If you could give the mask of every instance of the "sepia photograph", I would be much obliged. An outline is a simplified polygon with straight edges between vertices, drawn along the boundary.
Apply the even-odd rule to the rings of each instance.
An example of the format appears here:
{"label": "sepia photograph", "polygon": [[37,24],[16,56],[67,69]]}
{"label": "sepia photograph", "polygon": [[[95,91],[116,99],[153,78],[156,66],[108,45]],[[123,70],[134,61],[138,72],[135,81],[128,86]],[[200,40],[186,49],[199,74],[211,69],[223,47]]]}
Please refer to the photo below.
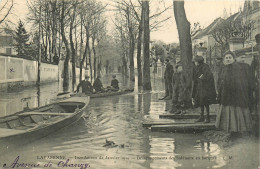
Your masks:
{"label": "sepia photograph", "polygon": [[260,169],[260,152],[259,123],[260,109],[259,105],[260,85],[260,0],[0,0],[0,169],[10,168],[49,169],[198,169]]}

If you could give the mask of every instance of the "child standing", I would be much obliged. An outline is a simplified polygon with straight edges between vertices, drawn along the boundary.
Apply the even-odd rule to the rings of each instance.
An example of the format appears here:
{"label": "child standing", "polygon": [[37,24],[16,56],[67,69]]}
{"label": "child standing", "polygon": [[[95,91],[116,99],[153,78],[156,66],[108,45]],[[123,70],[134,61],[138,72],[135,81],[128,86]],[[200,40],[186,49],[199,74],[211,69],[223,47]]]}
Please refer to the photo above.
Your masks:
{"label": "child standing", "polygon": [[172,97],[172,108],[170,111],[171,113],[175,113],[176,114],[181,113],[181,108],[182,110],[185,106],[185,102],[187,98],[187,81],[185,76],[183,72],[183,68],[181,64],[180,63],[175,66],[176,70],[177,71],[173,74],[172,81],[173,92]]}

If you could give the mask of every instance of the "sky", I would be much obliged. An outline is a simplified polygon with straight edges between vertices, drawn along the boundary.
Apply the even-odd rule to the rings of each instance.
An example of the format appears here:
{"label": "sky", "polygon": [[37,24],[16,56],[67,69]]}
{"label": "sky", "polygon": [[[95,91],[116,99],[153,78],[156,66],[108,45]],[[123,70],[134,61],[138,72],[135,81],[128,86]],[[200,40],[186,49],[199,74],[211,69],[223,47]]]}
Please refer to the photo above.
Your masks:
{"label": "sky", "polygon": [[[244,0],[185,0],[185,9],[188,20],[192,26],[195,22],[199,22],[203,29],[211,23],[217,18],[223,16],[224,9],[226,9],[228,15],[233,14],[239,11],[240,7],[243,9]],[[168,21],[163,23],[162,27],[157,32],[151,32],[151,40],[160,40],[166,43],[174,43],[172,42],[178,43],[178,34],[176,25],[174,17],[173,9],[171,7],[164,15],[172,17]],[[15,0],[15,4],[14,8],[13,13],[9,18],[12,22],[16,23],[20,20],[25,21],[28,11],[26,3],[26,0]],[[164,0],[164,5],[169,6],[173,4],[173,0]],[[153,0],[152,8],[159,4],[155,2],[160,0]],[[5,0],[0,0],[0,6]],[[106,2],[109,0],[99,0]]]}
{"label": "sky", "polygon": [[[191,26],[198,21],[203,29],[213,22],[216,18],[221,17],[223,16],[224,10],[225,8],[226,10],[228,15],[238,12],[240,7],[243,9],[244,1],[245,0],[186,0],[184,5],[187,18],[191,25]],[[166,12],[171,16],[173,17],[165,24],[161,31],[153,32],[151,34],[152,39],[161,40],[162,38],[164,42],[170,43],[174,42],[178,42],[178,34],[174,16],[173,10],[170,10]],[[165,0],[166,4],[171,5],[172,5],[172,0]]]}

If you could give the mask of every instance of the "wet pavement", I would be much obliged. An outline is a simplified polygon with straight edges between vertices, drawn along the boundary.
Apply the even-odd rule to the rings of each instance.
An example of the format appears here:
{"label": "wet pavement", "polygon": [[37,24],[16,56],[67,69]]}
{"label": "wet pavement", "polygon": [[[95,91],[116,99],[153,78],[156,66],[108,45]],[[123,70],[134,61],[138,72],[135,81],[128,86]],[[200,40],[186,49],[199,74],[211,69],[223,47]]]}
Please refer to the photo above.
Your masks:
{"label": "wet pavement", "polygon": [[[170,106],[164,101],[157,100],[164,95],[164,85],[161,79],[153,79],[152,84],[153,90],[150,92],[145,92],[138,91],[135,87],[135,92],[129,94],[104,98],[100,98],[92,99],[88,107],[85,111],[83,118],[75,124],[66,128],[60,130],[46,137],[18,148],[15,150],[0,155],[0,168],[5,164],[10,167],[17,157],[19,157],[18,163],[40,164],[32,168],[92,168],[96,169],[109,168],[133,168],[140,169],[144,168],[161,169],[186,169],[197,168],[201,169],[206,168],[257,168],[259,164],[259,151],[255,151],[259,148],[259,140],[254,139],[241,141],[241,143],[230,148],[223,149],[219,145],[206,141],[201,134],[191,134],[173,133],[153,132],[142,127],[142,122],[147,118],[158,119],[160,114],[165,113],[165,109]],[[6,93],[1,96],[1,116],[13,113],[26,106],[26,102],[21,101],[22,98],[31,97],[28,103],[30,107],[47,104],[53,101],[49,98],[55,98],[57,94],[62,91],[58,83],[41,86],[40,91],[35,88],[27,89],[17,93]],[[128,80],[118,76],[119,81],[124,83],[119,86],[128,86]],[[115,142],[116,146],[113,147],[105,146],[106,140]],[[105,86],[109,85],[110,77],[102,79]]]}

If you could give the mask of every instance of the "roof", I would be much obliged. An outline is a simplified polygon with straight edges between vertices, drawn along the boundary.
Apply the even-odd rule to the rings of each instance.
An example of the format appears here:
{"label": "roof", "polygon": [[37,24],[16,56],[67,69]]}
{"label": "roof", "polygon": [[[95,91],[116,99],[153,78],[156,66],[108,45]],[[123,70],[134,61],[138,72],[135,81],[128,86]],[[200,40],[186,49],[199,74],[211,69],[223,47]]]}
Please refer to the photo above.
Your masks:
{"label": "roof", "polygon": [[220,17],[216,19],[208,26],[195,35],[192,39],[198,39],[206,35],[207,35],[211,34],[214,29],[215,29],[217,25],[221,23],[221,22],[225,20]]}
{"label": "roof", "polygon": [[16,32],[12,30],[7,28],[0,28],[0,35],[3,36],[14,36],[12,35]]}
{"label": "roof", "polygon": [[240,22],[242,19],[242,12],[238,12],[234,14],[227,18],[225,21],[232,22]]}
{"label": "roof", "polygon": [[230,22],[235,22],[239,21],[238,22],[242,20],[242,13],[240,12],[238,12],[230,16],[225,20],[220,17],[216,19],[208,26],[204,29],[202,30],[193,37],[192,39],[199,39],[204,36],[212,34],[216,27],[221,24],[225,21]]}

